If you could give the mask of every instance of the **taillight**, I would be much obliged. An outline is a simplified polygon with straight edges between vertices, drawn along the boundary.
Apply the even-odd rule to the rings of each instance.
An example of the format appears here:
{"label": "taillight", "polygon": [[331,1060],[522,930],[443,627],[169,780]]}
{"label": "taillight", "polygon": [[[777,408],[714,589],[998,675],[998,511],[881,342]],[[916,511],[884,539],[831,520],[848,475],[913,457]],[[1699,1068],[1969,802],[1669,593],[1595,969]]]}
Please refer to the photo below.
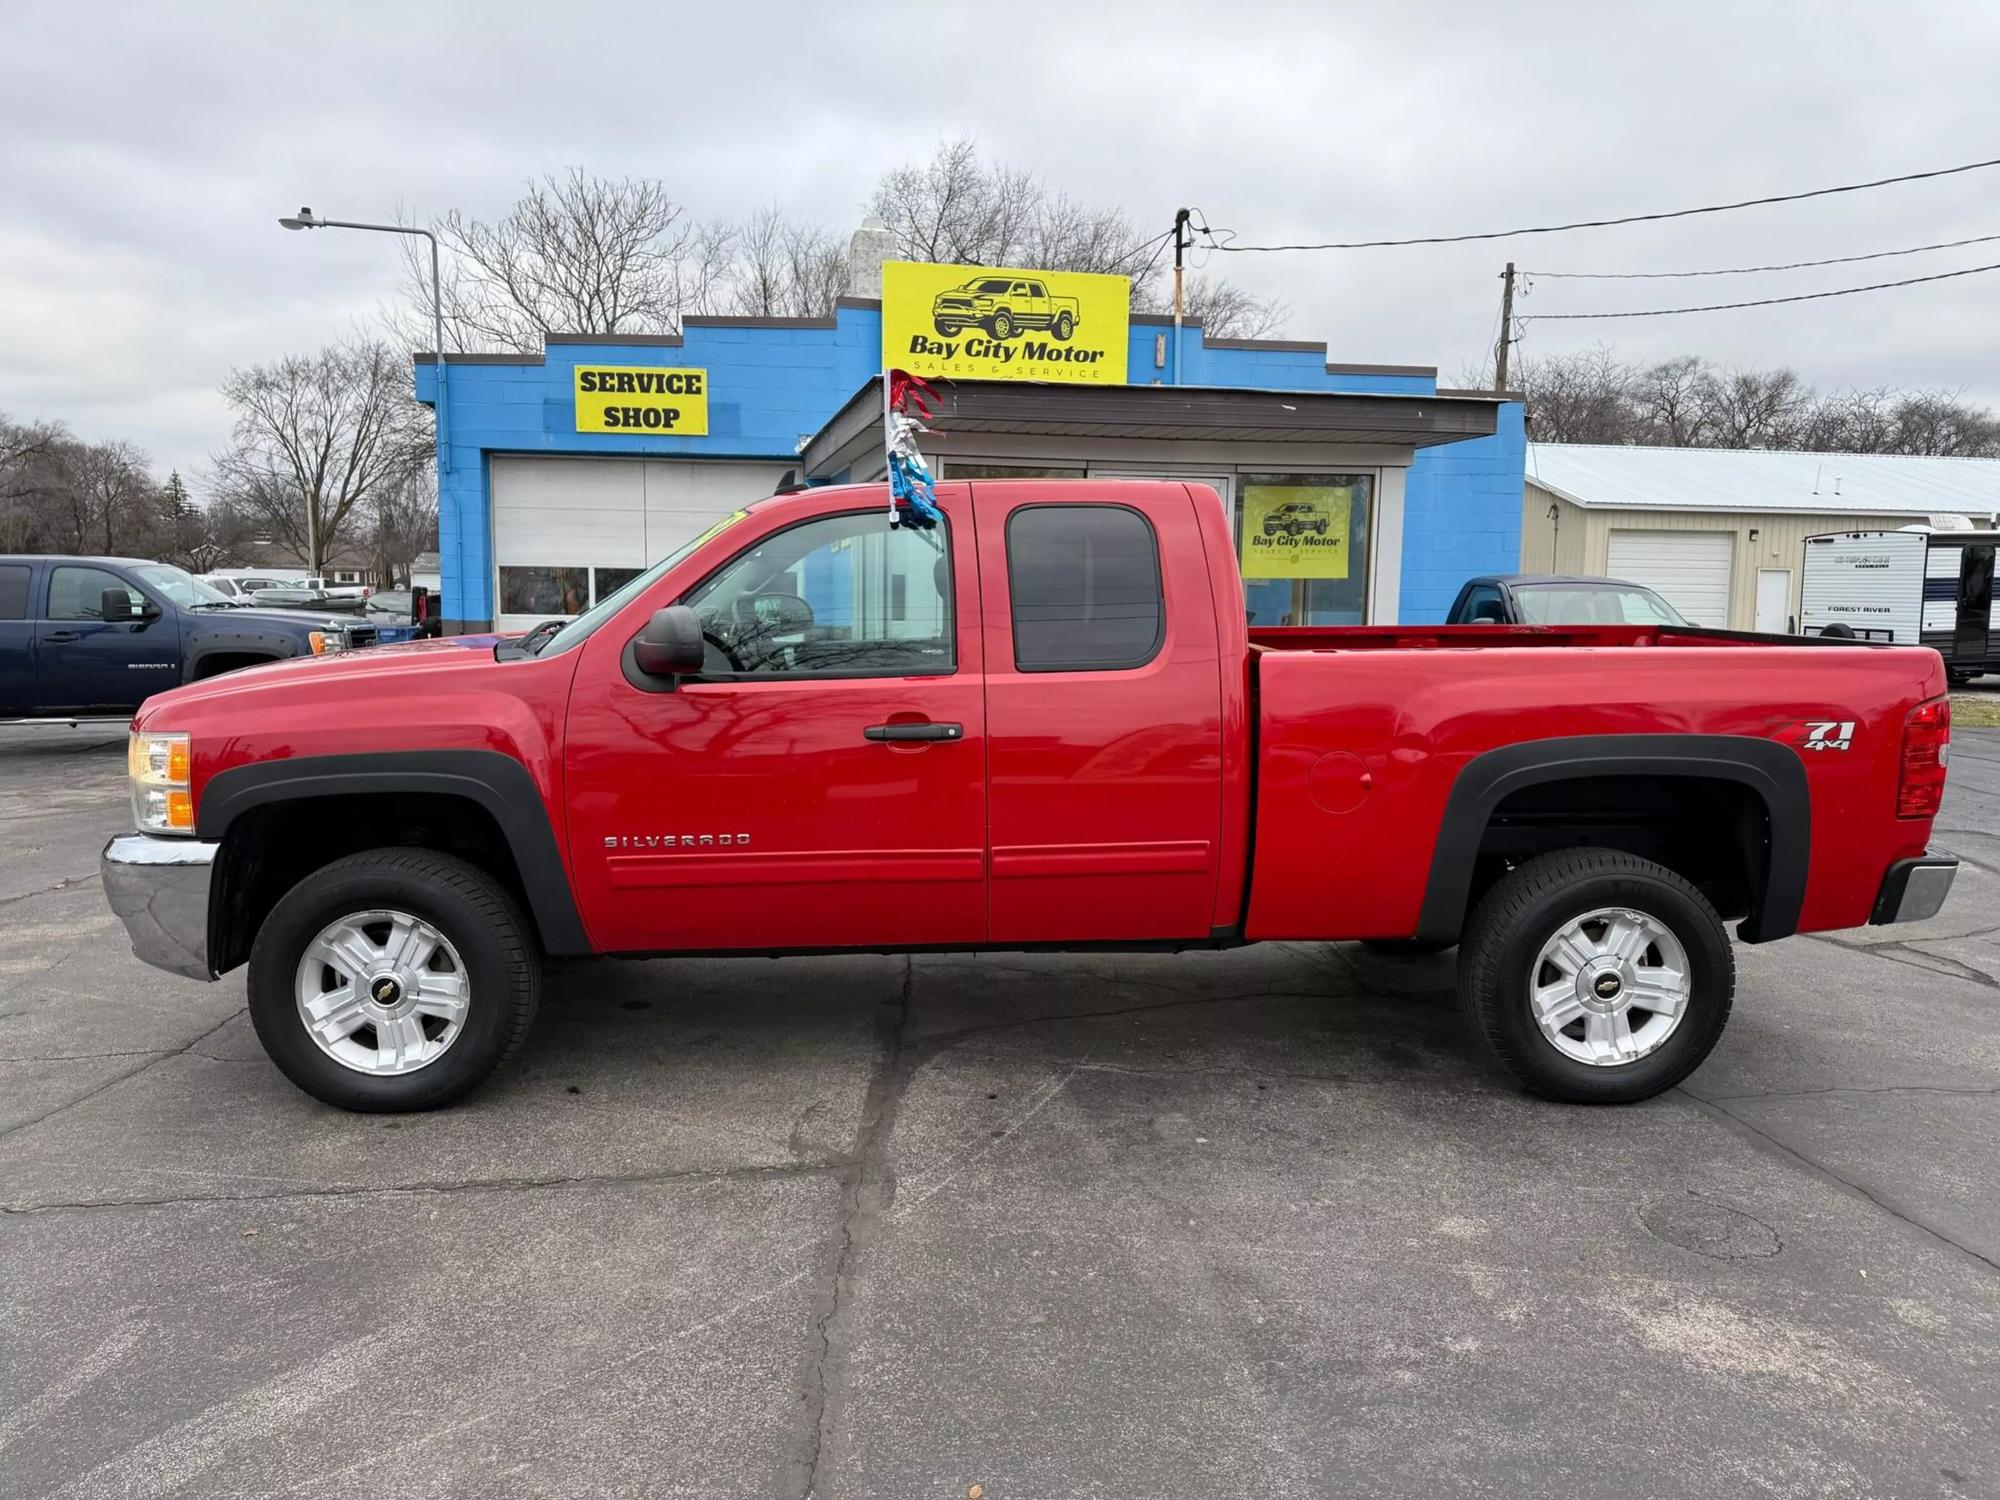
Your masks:
{"label": "taillight", "polygon": [[1938,813],[1945,781],[1950,733],[1950,706],[1948,698],[1941,697],[1919,704],[1907,715],[1903,734],[1896,815],[1906,818],[1932,818]]}

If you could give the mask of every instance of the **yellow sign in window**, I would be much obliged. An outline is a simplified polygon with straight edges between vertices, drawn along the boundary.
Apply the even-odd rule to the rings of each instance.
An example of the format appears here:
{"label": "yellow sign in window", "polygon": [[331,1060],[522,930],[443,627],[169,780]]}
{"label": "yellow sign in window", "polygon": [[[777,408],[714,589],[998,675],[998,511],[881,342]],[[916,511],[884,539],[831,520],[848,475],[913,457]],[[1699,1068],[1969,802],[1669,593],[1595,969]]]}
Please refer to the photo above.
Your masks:
{"label": "yellow sign in window", "polygon": [[1113,275],[890,261],[883,267],[883,361],[885,369],[900,369],[926,378],[991,379],[1123,384],[1127,376],[1130,305],[1130,279]]}
{"label": "yellow sign in window", "polygon": [[579,364],[574,371],[576,431],[654,436],[705,436],[708,432],[708,386],[706,369],[614,366]]}
{"label": "yellow sign in window", "polygon": [[1252,485],[1242,488],[1241,575],[1247,579],[1345,579],[1350,576],[1351,528],[1354,493],[1351,486]]}

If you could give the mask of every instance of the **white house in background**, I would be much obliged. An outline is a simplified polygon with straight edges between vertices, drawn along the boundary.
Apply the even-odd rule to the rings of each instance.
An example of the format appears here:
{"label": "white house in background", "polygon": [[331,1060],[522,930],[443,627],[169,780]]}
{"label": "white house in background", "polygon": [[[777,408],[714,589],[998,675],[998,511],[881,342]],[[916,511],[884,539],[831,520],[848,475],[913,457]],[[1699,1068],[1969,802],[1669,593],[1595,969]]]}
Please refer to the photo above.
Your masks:
{"label": "white house in background", "polygon": [[1791,630],[1800,610],[1800,578],[1806,536],[1852,530],[1891,530],[1914,524],[1991,526],[2000,516],[2000,459],[1529,443],[1526,451],[1521,570],[1624,578],[1654,588],[1697,624],[1731,629]]}

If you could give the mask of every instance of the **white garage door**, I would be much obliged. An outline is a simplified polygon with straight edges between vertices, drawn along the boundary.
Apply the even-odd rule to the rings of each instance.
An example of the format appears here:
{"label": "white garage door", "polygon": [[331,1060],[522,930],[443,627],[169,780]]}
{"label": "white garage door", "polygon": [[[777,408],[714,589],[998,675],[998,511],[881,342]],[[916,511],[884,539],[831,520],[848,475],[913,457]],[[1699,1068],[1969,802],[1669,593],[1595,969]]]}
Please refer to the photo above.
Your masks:
{"label": "white garage door", "polygon": [[496,628],[522,630],[540,621],[578,613],[742,504],[768,496],[795,465],[773,462],[735,463],[616,459],[497,457],[490,463],[496,573]]}
{"label": "white garage door", "polygon": [[1609,536],[1607,572],[1611,577],[1632,581],[1655,590],[1695,625],[1727,629],[1734,534],[1723,532],[1674,532],[1614,529]]}

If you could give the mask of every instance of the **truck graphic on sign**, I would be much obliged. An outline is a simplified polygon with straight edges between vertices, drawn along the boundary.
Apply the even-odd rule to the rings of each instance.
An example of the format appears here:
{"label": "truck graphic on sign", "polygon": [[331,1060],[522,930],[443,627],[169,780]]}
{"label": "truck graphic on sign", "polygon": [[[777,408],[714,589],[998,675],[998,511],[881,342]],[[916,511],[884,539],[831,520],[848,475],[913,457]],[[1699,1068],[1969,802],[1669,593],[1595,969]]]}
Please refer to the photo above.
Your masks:
{"label": "truck graphic on sign", "polygon": [[932,305],[932,321],[938,335],[950,338],[969,326],[980,326],[995,340],[1005,341],[1029,330],[1047,330],[1063,342],[1071,338],[1080,320],[1077,298],[1051,295],[1043,281],[1028,278],[989,275],[975,278],[938,294]]}
{"label": "truck graphic on sign", "polygon": [[1329,527],[1329,518],[1318,505],[1310,501],[1284,503],[1266,513],[1262,525],[1263,535],[1269,537],[1283,534],[1295,537],[1309,531],[1319,536],[1325,536]]}

